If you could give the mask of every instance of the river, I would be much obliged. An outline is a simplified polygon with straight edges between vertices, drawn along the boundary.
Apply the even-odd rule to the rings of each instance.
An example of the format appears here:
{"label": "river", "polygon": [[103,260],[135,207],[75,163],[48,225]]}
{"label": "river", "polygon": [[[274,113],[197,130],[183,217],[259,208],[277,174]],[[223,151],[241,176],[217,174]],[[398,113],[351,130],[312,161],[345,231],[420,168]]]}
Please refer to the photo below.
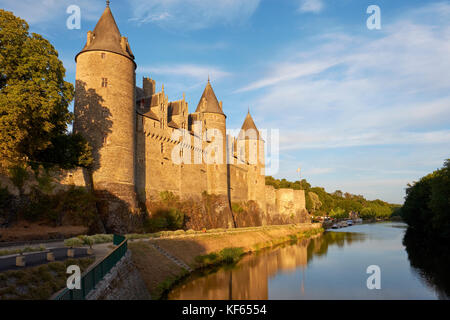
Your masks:
{"label": "river", "polygon": [[[448,299],[448,290],[430,282],[429,276],[417,267],[412,267],[402,241],[406,230],[406,224],[399,222],[380,223],[356,225],[337,230],[331,230],[318,237],[282,246],[246,256],[234,266],[227,266],[201,274],[194,274],[168,294],[168,299],[182,299],[203,300],[210,299],[237,300],[248,299],[269,300],[285,299],[289,300],[346,299]],[[373,265],[378,266],[380,289],[368,289],[367,280],[372,274],[367,273],[367,268]]]}

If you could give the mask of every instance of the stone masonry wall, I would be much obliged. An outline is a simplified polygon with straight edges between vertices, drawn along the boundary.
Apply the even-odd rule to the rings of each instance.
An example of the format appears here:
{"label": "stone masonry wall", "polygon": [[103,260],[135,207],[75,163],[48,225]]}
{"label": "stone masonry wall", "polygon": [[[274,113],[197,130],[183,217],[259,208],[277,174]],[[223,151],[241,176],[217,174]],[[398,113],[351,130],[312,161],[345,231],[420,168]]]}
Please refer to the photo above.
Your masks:
{"label": "stone masonry wall", "polygon": [[131,251],[128,250],[125,256],[119,261],[96,287],[96,288],[87,295],[87,300],[150,300],[150,295],[139,272],[133,263],[131,256]]}

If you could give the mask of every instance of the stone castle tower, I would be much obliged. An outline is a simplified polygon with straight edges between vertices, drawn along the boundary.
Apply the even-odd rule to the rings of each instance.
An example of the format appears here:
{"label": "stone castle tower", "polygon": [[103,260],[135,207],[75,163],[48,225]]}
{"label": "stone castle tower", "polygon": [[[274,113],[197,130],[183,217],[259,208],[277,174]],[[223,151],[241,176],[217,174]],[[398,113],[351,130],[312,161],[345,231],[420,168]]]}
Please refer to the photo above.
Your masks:
{"label": "stone castle tower", "polygon": [[126,37],[122,37],[108,4],[93,32],[88,32],[86,45],[76,56],[76,89],[74,112],[75,116],[74,127],[74,132],[79,132],[88,140],[93,148],[94,166],[92,175],[94,190],[102,190],[105,197],[112,198],[116,197],[124,201],[132,207],[136,207],[135,190],[135,74],[136,65],[130,46]]}
{"label": "stone castle tower", "polygon": [[164,84],[157,92],[155,80],[143,77],[142,88],[136,86],[136,67],[135,58],[126,37],[122,38],[108,3],[94,30],[88,32],[86,45],[76,56],[75,114],[74,131],[83,135],[93,148],[94,163],[86,183],[90,183],[100,199],[100,212],[113,221],[120,215],[132,211],[138,207],[138,203],[160,199],[161,192],[169,191],[183,199],[201,199],[203,193],[214,194],[223,199],[224,206],[228,206],[234,202],[246,203],[250,200],[255,201],[263,212],[290,217],[304,209],[304,193],[275,189],[265,185],[264,141],[249,112],[237,137],[227,135],[226,118],[222,102],[218,100],[209,79],[194,113],[189,114],[185,95],[177,101],[170,101],[164,90]]}
{"label": "stone castle tower", "polygon": [[207,164],[207,192],[211,194],[224,195],[228,195],[227,170],[227,149],[226,116],[223,112],[222,107],[222,102],[219,102],[212,87],[209,78],[208,82],[201,97],[196,110],[192,118],[202,123],[202,129],[204,140],[203,148],[206,152]]}

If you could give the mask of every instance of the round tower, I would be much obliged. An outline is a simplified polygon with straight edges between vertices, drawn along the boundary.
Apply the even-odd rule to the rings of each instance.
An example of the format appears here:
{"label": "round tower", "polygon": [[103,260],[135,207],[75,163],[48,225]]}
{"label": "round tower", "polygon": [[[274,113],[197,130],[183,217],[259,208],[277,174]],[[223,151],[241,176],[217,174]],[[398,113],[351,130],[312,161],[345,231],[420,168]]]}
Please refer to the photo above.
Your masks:
{"label": "round tower", "polygon": [[88,31],[86,45],[76,57],[76,78],[74,115],[75,113],[74,131],[83,135],[89,142],[93,149],[94,163],[92,169],[93,186],[95,190],[110,200],[123,201],[133,208],[136,208],[135,181],[135,75],[136,64],[127,39],[121,35],[108,4],[93,32]]}
{"label": "round tower", "polygon": [[203,143],[203,148],[207,153],[204,158],[207,162],[207,177],[208,194],[227,195],[228,193],[227,153],[226,134],[226,116],[223,112],[222,107],[222,102],[219,102],[212,87],[209,79],[200,100],[196,112],[200,114],[200,118],[202,122],[202,126],[203,134],[206,139]]}
{"label": "round tower", "polygon": [[238,153],[247,164],[248,170],[247,180],[248,188],[248,198],[257,202],[264,211],[265,209],[265,171],[264,148],[264,142],[255,124],[249,110],[245,119],[238,137]]}

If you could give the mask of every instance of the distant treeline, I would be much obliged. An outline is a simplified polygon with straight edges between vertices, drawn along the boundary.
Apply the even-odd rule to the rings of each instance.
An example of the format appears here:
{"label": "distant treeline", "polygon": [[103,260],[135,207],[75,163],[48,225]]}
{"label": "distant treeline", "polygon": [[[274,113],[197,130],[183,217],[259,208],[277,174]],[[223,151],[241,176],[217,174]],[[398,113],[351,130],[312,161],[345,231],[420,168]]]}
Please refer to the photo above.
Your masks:
{"label": "distant treeline", "polygon": [[358,213],[361,218],[366,219],[377,219],[375,218],[387,219],[395,215],[399,215],[399,211],[400,205],[392,204],[379,200],[368,201],[361,195],[355,195],[338,190],[332,193],[327,193],[323,187],[313,187],[304,179],[300,181],[291,182],[284,179],[279,180],[267,175],[266,180],[266,185],[273,185],[276,189],[285,188],[291,188],[295,190],[305,190],[306,208],[312,214],[318,216],[328,215],[337,218],[346,218],[351,211]]}
{"label": "distant treeline", "polygon": [[414,231],[425,234],[428,237],[450,238],[450,159],[447,159],[444,164],[444,167],[433,172],[423,177],[417,182],[407,185],[405,202],[401,210],[401,215],[403,219]]}

